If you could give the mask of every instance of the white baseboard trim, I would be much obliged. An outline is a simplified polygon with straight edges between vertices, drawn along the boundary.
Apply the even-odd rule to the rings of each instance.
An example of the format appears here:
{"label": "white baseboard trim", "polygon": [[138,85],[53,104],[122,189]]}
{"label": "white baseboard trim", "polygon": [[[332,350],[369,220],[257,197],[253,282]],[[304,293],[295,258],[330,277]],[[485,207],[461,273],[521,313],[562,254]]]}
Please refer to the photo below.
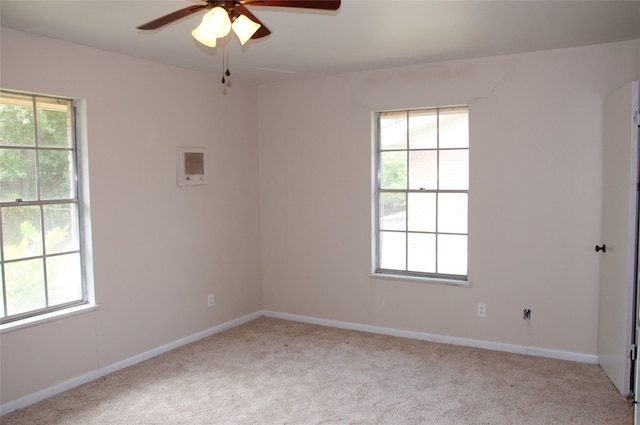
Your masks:
{"label": "white baseboard trim", "polygon": [[7,403],[0,406],[0,415],[6,414],[27,406],[94,380],[114,372],[144,361],[179,347],[196,341],[232,328],[261,317],[263,315],[261,311],[258,311],[229,321],[211,328],[172,342],[126,359],[93,371],[21,398]]}
{"label": "white baseboard trim", "polygon": [[490,350],[572,361],[584,363],[599,364],[599,359],[597,355],[593,355],[550,349],[525,346],[473,339],[448,336],[369,325],[325,319],[273,311],[263,310],[262,313],[265,317],[269,317],[332,327],[407,338],[454,345],[480,348]]}

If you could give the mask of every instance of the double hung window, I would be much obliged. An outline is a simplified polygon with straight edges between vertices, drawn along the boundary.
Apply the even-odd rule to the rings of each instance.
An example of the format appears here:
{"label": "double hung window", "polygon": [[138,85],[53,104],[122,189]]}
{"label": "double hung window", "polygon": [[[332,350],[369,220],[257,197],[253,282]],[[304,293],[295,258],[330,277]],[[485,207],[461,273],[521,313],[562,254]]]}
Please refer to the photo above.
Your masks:
{"label": "double hung window", "polygon": [[455,107],[418,110],[383,112],[377,114],[375,205],[375,274],[390,274],[419,277],[461,280],[467,280],[469,161],[468,107]]}
{"label": "double hung window", "polygon": [[83,270],[80,216],[80,201],[78,193],[78,175],[74,105],[74,100],[1,91],[0,99],[0,324],[85,303],[86,295]]}

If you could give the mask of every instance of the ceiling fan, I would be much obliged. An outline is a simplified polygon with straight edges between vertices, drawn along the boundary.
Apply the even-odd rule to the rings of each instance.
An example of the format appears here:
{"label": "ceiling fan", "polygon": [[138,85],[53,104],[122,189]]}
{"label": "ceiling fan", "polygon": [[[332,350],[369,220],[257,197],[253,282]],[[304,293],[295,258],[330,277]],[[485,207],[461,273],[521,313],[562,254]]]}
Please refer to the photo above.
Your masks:
{"label": "ceiling fan", "polygon": [[215,47],[215,39],[225,37],[233,29],[243,44],[250,39],[258,39],[268,35],[272,32],[265,26],[245,6],[259,6],[300,8],[322,10],[337,10],[340,6],[341,0],[207,0],[202,4],[189,6],[141,25],[136,29],[145,30],[153,30],[185,17],[203,10],[210,10],[205,15],[200,26],[193,30],[192,35],[200,42],[210,47]]}

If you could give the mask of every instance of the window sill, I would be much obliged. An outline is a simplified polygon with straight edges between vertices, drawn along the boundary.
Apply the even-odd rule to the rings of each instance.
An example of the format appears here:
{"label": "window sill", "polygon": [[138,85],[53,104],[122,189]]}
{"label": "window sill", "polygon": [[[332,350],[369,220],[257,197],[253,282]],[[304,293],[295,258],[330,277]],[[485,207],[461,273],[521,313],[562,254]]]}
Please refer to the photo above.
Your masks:
{"label": "window sill", "polygon": [[0,335],[3,334],[38,325],[62,319],[67,317],[90,312],[98,309],[98,305],[94,304],[83,304],[83,305],[67,308],[66,309],[52,312],[0,325]]}
{"label": "window sill", "polygon": [[423,283],[436,284],[463,287],[470,287],[471,285],[469,281],[449,279],[441,279],[429,277],[425,277],[411,276],[391,274],[377,273],[371,273],[368,277],[375,279],[406,281],[419,282]]}

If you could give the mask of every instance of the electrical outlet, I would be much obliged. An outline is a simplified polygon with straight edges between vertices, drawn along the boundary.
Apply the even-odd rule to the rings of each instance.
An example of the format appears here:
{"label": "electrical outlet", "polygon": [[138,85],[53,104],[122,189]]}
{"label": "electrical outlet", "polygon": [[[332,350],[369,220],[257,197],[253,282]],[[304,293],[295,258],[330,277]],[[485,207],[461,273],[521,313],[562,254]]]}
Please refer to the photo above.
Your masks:
{"label": "electrical outlet", "polygon": [[213,307],[214,305],[214,294],[209,294],[208,297],[208,307]]}
{"label": "electrical outlet", "polygon": [[481,303],[480,302],[477,306],[477,316],[480,317],[485,317],[486,315],[486,305]]}
{"label": "electrical outlet", "polygon": [[523,312],[523,319],[527,321],[529,321],[531,318],[531,309],[525,308]]}

